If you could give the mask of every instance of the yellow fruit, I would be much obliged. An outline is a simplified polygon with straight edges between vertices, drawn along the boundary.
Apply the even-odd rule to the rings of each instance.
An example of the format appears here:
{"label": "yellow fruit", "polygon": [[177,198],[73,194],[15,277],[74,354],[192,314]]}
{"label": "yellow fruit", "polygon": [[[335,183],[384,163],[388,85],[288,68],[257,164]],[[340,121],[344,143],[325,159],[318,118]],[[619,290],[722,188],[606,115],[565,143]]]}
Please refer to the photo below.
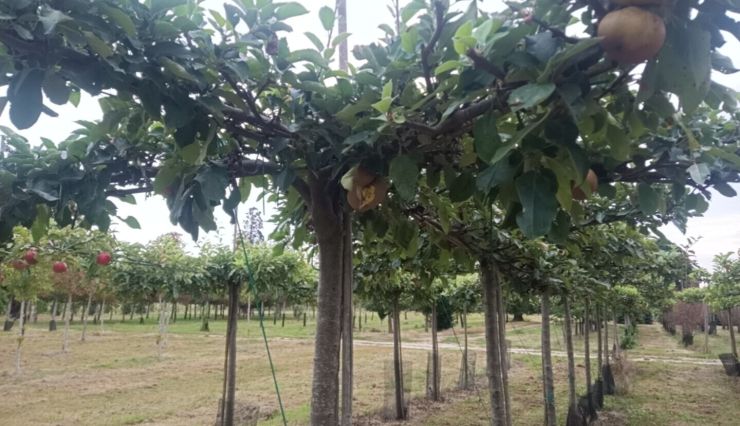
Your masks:
{"label": "yellow fruit", "polygon": [[[598,178],[593,170],[589,169],[587,174],[585,180],[588,184],[592,193],[596,192],[598,188]],[[578,186],[574,185],[572,188],[572,198],[576,200],[585,200],[587,197],[586,193]]]}
{"label": "yellow fruit", "polygon": [[347,192],[347,199],[348,203],[353,210],[360,212],[364,212],[378,206],[381,202],[385,200],[390,185],[388,181],[382,178],[376,178],[371,184],[364,187],[357,187],[352,190]]}
{"label": "yellow fruit", "polygon": [[607,14],[601,21],[598,28],[598,36],[603,37],[601,44],[606,53],[607,57],[620,63],[633,64],[642,62],[655,56],[664,44],[666,33],[665,24],[659,16],[638,7],[632,6],[613,11]]}

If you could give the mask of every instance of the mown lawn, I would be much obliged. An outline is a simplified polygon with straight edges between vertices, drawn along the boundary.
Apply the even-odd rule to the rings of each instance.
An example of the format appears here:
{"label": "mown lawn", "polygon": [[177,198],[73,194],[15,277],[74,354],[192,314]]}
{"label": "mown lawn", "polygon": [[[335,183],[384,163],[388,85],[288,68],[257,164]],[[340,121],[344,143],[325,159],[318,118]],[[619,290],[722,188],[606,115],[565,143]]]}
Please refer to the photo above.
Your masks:
{"label": "mown lawn", "polygon": [[[221,388],[225,322],[212,320],[210,333],[199,332],[200,321],[178,321],[170,325],[171,332],[163,359],[157,358],[155,319],[147,321],[106,322],[102,333],[97,325],[89,325],[87,343],[79,342],[80,324],[72,326],[71,353],[61,354],[62,330],[50,334],[41,321],[29,327],[23,350],[23,375],[13,376],[16,333],[0,333],[0,423],[4,425],[204,425],[213,423]],[[608,398],[604,424],[653,425],[735,424],[740,415],[740,392],[738,380],[726,377],[719,366],[670,364],[662,362],[633,362],[630,393]],[[454,345],[443,351],[442,365],[446,402],[431,404],[423,401],[427,350],[405,349],[403,358],[410,363],[412,401],[410,425],[488,425],[488,398],[485,388],[483,352],[477,352],[478,391],[455,391],[461,355]],[[308,417],[314,325],[310,318],[305,328],[300,320],[287,319],[285,325],[265,322],[289,424],[306,424]],[[239,321],[237,400],[243,405],[259,406],[262,424],[279,425],[278,405],[257,321]],[[355,424],[378,424],[387,395],[391,348],[374,343],[355,346]],[[539,356],[514,354],[510,372],[515,425],[541,425],[542,421]],[[670,355],[675,348],[675,339],[656,326],[640,326],[639,347],[630,352],[632,357],[659,352]],[[525,323],[509,323],[509,339],[514,347],[536,348],[540,326],[534,317]],[[554,357],[559,423],[564,424],[566,395],[565,358]],[[424,330],[422,315],[409,313],[403,325],[405,341],[420,344],[430,340]],[[388,342],[387,324],[369,316],[363,332],[356,335],[356,340]],[[481,315],[471,316],[471,346],[483,348]],[[451,329],[442,333],[441,340],[451,343],[456,341]],[[583,362],[578,360],[578,383],[583,391]],[[454,330],[461,340],[461,329]]]}

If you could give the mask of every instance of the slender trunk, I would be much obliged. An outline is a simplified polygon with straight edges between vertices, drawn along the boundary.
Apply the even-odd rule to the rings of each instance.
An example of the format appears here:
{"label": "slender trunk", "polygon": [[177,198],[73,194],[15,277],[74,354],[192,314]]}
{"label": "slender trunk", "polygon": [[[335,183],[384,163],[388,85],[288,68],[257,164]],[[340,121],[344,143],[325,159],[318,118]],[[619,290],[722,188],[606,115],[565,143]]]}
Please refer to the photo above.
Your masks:
{"label": "slender trunk", "polygon": [[249,294],[247,298],[247,321],[248,323],[251,319],[251,313],[252,307],[251,298],[251,294]]}
{"label": "slender trunk", "polygon": [[103,332],[104,326],[104,318],[105,300],[103,299],[100,304],[99,311],[99,316],[98,314],[100,327],[100,332]]}
{"label": "slender trunk", "polygon": [[610,357],[609,350],[609,344],[608,317],[607,315],[608,311],[604,308],[602,311],[603,328],[604,334],[604,340],[603,338],[604,346],[604,361],[608,366],[610,362],[609,357]]}
{"label": "slender trunk", "polygon": [[6,309],[6,317],[4,325],[4,331],[10,331],[14,322],[12,316],[12,306],[13,298],[9,297]]}
{"label": "slender trunk", "polygon": [[238,319],[239,287],[237,283],[229,283],[227,331],[225,346],[225,357],[224,380],[222,400],[222,405],[223,409],[221,416],[223,426],[230,426],[234,424],[235,391],[236,371],[236,340]]}
{"label": "slender trunk", "polygon": [[437,303],[436,300],[432,303],[432,314],[431,312],[432,322],[431,326],[432,334],[432,379],[431,396],[433,401],[439,401],[440,397],[440,365],[437,328],[438,328],[437,315]]}
{"label": "slender trunk", "polygon": [[541,352],[542,356],[543,380],[543,384],[545,399],[545,425],[550,426],[556,425],[556,419],[553,372],[552,366],[551,353],[550,318],[550,300],[549,289],[546,289],[542,295],[541,302],[542,324],[541,344],[542,348]]}
{"label": "slender trunk", "polygon": [[463,324],[464,346],[463,351],[463,383],[464,389],[469,389],[470,385],[469,380],[469,356],[468,335],[467,312],[467,304],[465,304],[463,310],[462,320]]}
{"label": "slender trunk", "polygon": [[601,308],[597,304],[596,313],[596,317],[597,339],[598,343],[597,348],[597,358],[598,366],[597,375],[600,380],[603,364],[603,347],[602,332],[601,328],[602,324],[602,313]]}
{"label": "slender trunk", "polygon": [[65,323],[65,327],[63,339],[63,347],[62,349],[64,353],[68,352],[68,347],[69,333],[72,311],[71,307],[72,305],[72,295],[73,294],[69,293],[67,302],[64,309],[63,315]]}
{"label": "slender trunk", "polygon": [[424,332],[427,333],[429,332],[429,323],[430,319],[428,314],[424,314]]}
{"label": "slender trunk", "polygon": [[81,342],[85,342],[86,340],[86,332],[87,328],[88,314],[90,307],[92,299],[92,293],[88,294],[88,299],[84,309],[81,315],[82,315],[82,319],[83,325],[81,336]]}
{"label": "slender trunk", "polygon": [[167,312],[167,303],[161,295],[159,297],[159,325],[158,332],[159,332],[157,340],[158,358],[161,359],[163,355],[163,351],[166,344],[167,323],[169,316]]}
{"label": "slender trunk", "polygon": [[614,310],[613,313],[613,318],[614,322],[613,327],[614,334],[613,341],[614,341],[613,346],[614,357],[616,360],[619,356],[620,347],[619,346],[619,337],[617,317],[616,310]]}
{"label": "slender trunk", "polygon": [[311,408],[311,424],[315,426],[332,425],[339,425],[339,382],[338,378],[340,357],[342,289],[343,277],[343,268],[336,266],[343,265],[344,259],[341,227],[337,221],[330,225],[326,219],[337,215],[333,213],[336,203],[325,193],[324,186],[314,182],[311,189],[312,216],[316,224],[316,233],[319,249],[318,315],[316,322],[316,329]]}
{"label": "slender trunk", "polygon": [[[342,358],[341,395],[341,426],[348,426],[352,424],[353,367],[353,306],[352,258],[353,254],[352,245],[352,226],[350,213],[344,213],[342,220],[343,227],[342,252],[342,320],[341,353]],[[344,25],[346,29],[346,3],[343,17],[340,13],[340,20],[344,18]],[[340,0],[339,3],[345,3],[347,0]],[[346,49],[346,46],[340,50]]]}
{"label": "slender trunk", "polygon": [[203,309],[206,313],[201,315],[202,319],[202,321],[200,331],[209,331],[209,322],[210,304],[209,300],[207,300],[205,305],[204,305]]}
{"label": "slender trunk", "polygon": [[584,313],[584,321],[586,325],[584,328],[584,361],[586,381],[586,390],[589,407],[589,412],[591,412],[593,408],[593,396],[591,393],[591,371],[589,338],[590,336],[588,323],[589,324],[590,319],[589,304],[588,298],[585,302]]}
{"label": "slender trunk", "polygon": [[485,323],[487,370],[490,394],[493,426],[506,426],[506,403],[501,372],[503,367],[501,357],[500,344],[499,319],[496,292],[500,290],[500,284],[492,263],[486,258],[481,258],[480,266],[481,283],[483,287],[485,314]]}
{"label": "slender trunk", "polygon": [[25,330],[25,308],[26,304],[21,300],[19,320],[19,326],[17,342],[15,362],[15,374],[20,376],[21,372],[21,349],[24,338]]}
{"label": "slender trunk", "polygon": [[704,352],[707,353],[709,352],[708,344],[709,328],[709,313],[708,306],[705,302],[703,305],[704,327]]}
{"label": "slender trunk", "polygon": [[151,305],[150,303],[147,303],[145,309],[145,319],[148,320],[149,318],[150,313]]}
{"label": "slender trunk", "polygon": [[568,385],[569,409],[574,409],[576,405],[576,384],[575,365],[572,326],[572,319],[570,309],[569,299],[564,294],[563,299],[564,319],[565,337],[568,367]]}
{"label": "slender trunk", "polygon": [[731,350],[735,357],[738,357],[738,353],[733,322],[733,314],[732,309],[728,309],[728,324],[730,332]]}
{"label": "slender trunk", "polygon": [[404,420],[406,417],[405,403],[404,399],[403,366],[401,342],[401,332],[400,313],[398,307],[397,301],[395,301],[392,316],[393,314],[393,333],[394,355],[394,376],[396,411],[396,420]]}
{"label": "slender trunk", "polygon": [[37,304],[35,301],[31,306],[31,312],[30,317],[31,317],[34,324],[36,324],[38,319],[38,315]]}
{"label": "slender trunk", "polygon": [[500,286],[497,292],[497,299],[499,319],[498,323],[499,329],[499,344],[502,367],[501,373],[502,379],[502,388],[504,395],[506,422],[507,426],[512,426],[511,399],[508,383],[508,370],[510,367],[510,363],[506,338],[506,327],[507,317],[503,294],[503,288]]}
{"label": "slender trunk", "polygon": [[49,331],[56,331],[57,327],[56,320],[56,313],[58,304],[56,299],[54,299],[50,310],[50,314]]}

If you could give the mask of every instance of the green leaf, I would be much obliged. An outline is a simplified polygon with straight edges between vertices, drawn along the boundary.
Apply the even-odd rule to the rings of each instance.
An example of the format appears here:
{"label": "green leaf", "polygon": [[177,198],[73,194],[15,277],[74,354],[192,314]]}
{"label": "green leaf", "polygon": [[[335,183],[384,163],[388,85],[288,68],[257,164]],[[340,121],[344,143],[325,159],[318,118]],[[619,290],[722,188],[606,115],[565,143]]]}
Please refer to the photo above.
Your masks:
{"label": "green leaf", "polygon": [[393,158],[390,164],[389,175],[392,180],[393,184],[401,198],[408,201],[414,198],[416,193],[419,174],[419,169],[415,161],[411,157],[404,155]]}
{"label": "green leaf", "polygon": [[530,83],[512,91],[508,99],[508,103],[512,107],[513,111],[530,108],[543,102],[552,95],[556,88],[555,84],[551,83],[538,84]]}
{"label": "green leaf", "polygon": [[401,22],[405,24],[414,16],[421,10],[425,7],[425,1],[414,0],[408,4],[402,9],[400,14]]}
{"label": "green leaf", "polygon": [[180,153],[182,158],[189,164],[196,165],[201,163],[205,157],[205,152],[198,141],[194,141],[181,149]]}
{"label": "green leaf", "polygon": [[472,36],[473,22],[469,21],[459,27],[456,32],[453,38],[453,46],[456,52],[460,55],[464,55],[468,49],[475,47],[477,40]]}
{"label": "green leaf", "polygon": [[393,88],[393,84],[392,80],[386,83],[383,87],[382,92],[382,97],[385,98],[389,98],[392,96]]}
{"label": "green leaf", "polygon": [[275,13],[275,15],[278,19],[283,20],[302,15],[307,14],[308,10],[304,6],[299,3],[295,2],[290,2],[279,5]]}
{"label": "green leaf", "polygon": [[516,190],[523,210],[517,214],[516,222],[526,237],[531,238],[545,235],[549,232],[557,213],[556,185],[554,176],[533,170],[521,175],[515,182]]}
{"label": "green leaf", "polygon": [[734,197],[738,194],[737,193],[734,188],[733,188],[728,184],[725,182],[718,182],[713,184],[713,188],[718,192],[724,196],[727,197]]}
{"label": "green leaf", "polygon": [[417,27],[413,27],[406,31],[401,34],[401,46],[404,51],[408,53],[412,53],[415,51],[419,38],[418,30]]}
{"label": "green leaf", "polygon": [[40,204],[36,206],[36,216],[33,223],[31,227],[31,231],[34,242],[38,242],[43,236],[45,236],[48,230],[50,219],[50,210],[48,206],[44,204]]}
{"label": "green leaf", "polygon": [[465,201],[474,194],[476,187],[476,180],[470,173],[462,173],[451,182],[449,186],[449,198],[453,203]]}
{"label": "green leaf", "polygon": [[159,20],[154,23],[154,33],[157,37],[167,39],[173,39],[178,37],[181,33],[180,29],[171,23],[163,20]]}
{"label": "green leaf", "polygon": [[194,76],[189,73],[185,67],[174,61],[166,57],[162,57],[158,59],[166,71],[174,75],[175,77],[197,83],[198,81]]}
{"label": "green leaf", "polygon": [[130,227],[130,228],[135,229],[141,229],[141,227],[138,221],[135,217],[131,216],[129,216],[124,219],[120,219]]}
{"label": "green leaf", "polygon": [[435,76],[439,76],[439,75],[444,73],[458,68],[462,66],[462,62],[455,60],[451,60],[445,62],[441,64],[436,68],[434,72]]}
{"label": "green leaf", "polygon": [[544,83],[548,81],[563,68],[569,65],[568,63],[578,55],[593,47],[597,46],[601,42],[601,38],[595,37],[581,40],[574,44],[569,46],[552,57],[548,62],[544,70],[536,82],[540,83]]}
{"label": "green leaf", "polygon": [[160,12],[174,8],[174,7],[186,4],[189,0],[152,0],[150,10],[155,13]]}
{"label": "green leaf", "polygon": [[9,113],[11,121],[15,127],[22,130],[31,127],[38,119],[41,113],[43,105],[42,84],[44,78],[44,74],[43,70],[37,69],[25,70],[17,74],[12,81],[8,92],[8,96],[10,103],[10,109]]}
{"label": "green leaf", "polygon": [[102,3],[99,7],[103,12],[103,13],[109,17],[111,21],[117,25],[130,37],[134,37],[136,34],[136,28],[134,23],[131,19],[126,13],[119,9]]}
{"label": "green leaf", "polygon": [[502,143],[496,124],[496,117],[494,113],[490,112],[476,120],[473,128],[474,144],[476,152],[481,160],[489,164],[500,147]]}
{"label": "green leaf", "polygon": [[302,49],[291,52],[288,58],[289,62],[293,63],[301,61],[306,61],[325,68],[328,67],[327,61],[321,54],[321,53],[313,49]]}
{"label": "green leaf", "polygon": [[239,181],[239,190],[241,202],[247,202],[249,198],[251,192],[252,184],[248,178],[242,177]]}
{"label": "green leaf", "polygon": [[333,30],[335,18],[335,14],[333,9],[327,6],[323,6],[319,11],[319,17],[323,27],[327,31]]}
{"label": "green leaf", "polygon": [[659,203],[659,195],[656,190],[652,188],[649,184],[645,183],[641,183],[638,187],[638,193],[639,207],[642,213],[648,216],[652,215],[657,211]]}
{"label": "green leaf", "polygon": [[319,51],[323,51],[325,47],[319,38],[314,34],[310,32],[305,32],[304,34],[314,45]]}
{"label": "green leaf", "polygon": [[166,189],[177,179],[180,172],[180,170],[172,165],[166,164],[160,168],[155,177],[153,185],[154,192],[162,195],[170,195],[165,193]]}
{"label": "green leaf", "polygon": [[372,104],[372,107],[382,113],[387,113],[389,110],[392,103],[392,98],[388,97],[384,98],[377,102]]}
{"label": "green leaf", "polygon": [[72,88],[66,85],[66,81],[56,74],[49,74],[45,79],[43,85],[43,91],[52,103],[59,105],[62,105],[68,102]]}
{"label": "green leaf", "polygon": [[707,164],[703,163],[693,163],[687,170],[692,179],[698,185],[703,185],[709,177],[711,173],[710,169]]}
{"label": "green leaf", "polygon": [[123,202],[130,204],[135,205],[137,204],[136,200],[134,196],[130,194],[126,194],[126,195],[119,196],[116,198],[118,198]]}
{"label": "green leaf", "polygon": [[44,33],[48,35],[53,31],[58,23],[65,21],[71,20],[72,18],[58,10],[53,9],[47,6],[42,6],[39,13],[38,20],[41,22],[44,29]]}
{"label": "green leaf", "polygon": [[93,33],[89,31],[82,31],[88,44],[92,51],[104,58],[107,58],[113,55],[113,51],[110,45],[101,39]]}
{"label": "green leaf", "polygon": [[616,160],[623,161],[627,160],[631,154],[630,145],[631,141],[624,131],[616,126],[610,124],[607,129],[607,138],[609,145],[611,154]]}
{"label": "green leaf", "polygon": [[331,45],[336,48],[338,46],[343,42],[348,39],[351,35],[351,33],[343,33],[338,35],[332,40]]}

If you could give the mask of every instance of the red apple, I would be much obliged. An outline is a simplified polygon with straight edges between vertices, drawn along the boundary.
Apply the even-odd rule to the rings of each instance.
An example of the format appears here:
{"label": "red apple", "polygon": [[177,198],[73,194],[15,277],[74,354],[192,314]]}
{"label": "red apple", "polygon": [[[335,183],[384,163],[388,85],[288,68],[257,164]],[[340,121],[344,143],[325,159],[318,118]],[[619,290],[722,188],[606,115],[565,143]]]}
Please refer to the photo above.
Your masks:
{"label": "red apple", "polygon": [[11,262],[11,266],[15,269],[19,271],[26,270],[29,266],[29,264],[25,261],[20,259],[16,259]]}
{"label": "red apple", "polygon": [[37,257],[38,253],[35,249],[30,249],[24,254],[23,259],[30,265],[35,265],[38,261]]}
{"label": "red apple", "polygon": [[96,262],[98,265],[105,266],[109,265],[112,259],[112,257],[110,253],[106,251],[102,251],[97,255]]}
{"label": "red apple", "polygon": [[58,273],[63,273],[67,271],[67,265],[65,262],[59,261],[55,261],[52,266],[53,272]]}

